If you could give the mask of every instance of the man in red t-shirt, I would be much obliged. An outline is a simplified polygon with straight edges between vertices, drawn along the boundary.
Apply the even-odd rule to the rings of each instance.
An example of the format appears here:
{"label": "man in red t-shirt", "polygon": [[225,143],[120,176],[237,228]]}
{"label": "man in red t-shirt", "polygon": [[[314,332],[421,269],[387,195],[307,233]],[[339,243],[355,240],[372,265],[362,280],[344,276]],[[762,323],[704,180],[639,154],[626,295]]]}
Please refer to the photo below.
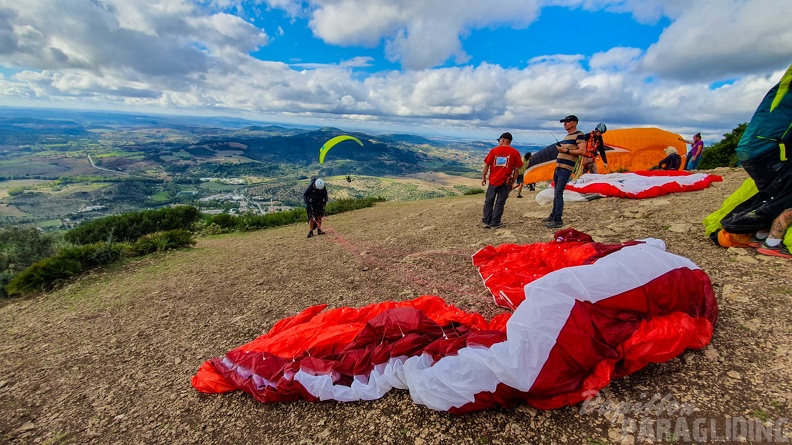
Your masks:
{"label": "man in red t-shirt", "polygon": [[489,184],[485,196],[482,222],[485,228],[496,228],[500,226],[505,203],[511,191],[511,186],[515,179],[519,169],[523,163],[520,153],[510,145],[513,138],[508,132],[501,135],[499,139],[499,145],[490,150],[484,161],[484,165],[482,173],[482,186],[486,185],[489,177]]}

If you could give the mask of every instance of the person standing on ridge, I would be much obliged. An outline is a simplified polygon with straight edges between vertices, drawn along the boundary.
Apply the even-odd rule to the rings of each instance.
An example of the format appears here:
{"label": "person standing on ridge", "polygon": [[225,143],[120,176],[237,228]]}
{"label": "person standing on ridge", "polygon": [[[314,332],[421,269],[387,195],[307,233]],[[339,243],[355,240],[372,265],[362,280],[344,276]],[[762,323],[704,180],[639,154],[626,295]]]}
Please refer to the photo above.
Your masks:
{"label": "person standing on ridge", "polygon": [[691,145],[691,149],[687,157],[685,165],[684,170],[692,171],[696,170],[701,158],[704,146],[701,139],[701,135],[702,134],[698,133],[693,136],[693,140],[691,141],[680,138],[679,139],[686,143]]}
{"label": "person standing on ridge", "polygon": [[553,207],[550,216],[543,220],[547,228],[559,228],[563,227],[563,222],[562,218],[564,203],[563,193],[577,162],[577,156],[583,156],[586,152],[586,143],[584,133],[577,129],[578,119],[576,115],[569,115],[560,120],[568,134],[560,141],[556,145],[559,152],[557,156],[553,179],[554,194]]}
{"label": "person standing on ridge", "polygon": [[307,238],[314,237],[313,230],[317,228],[317,235],[322,235],[326,233],[321,229],[322,219],[325,215],[325,207],[328,201],[328,193],[324,181],[320,178],[313,179],[304,193],[304,200],[308,217],[309,227],[309,231]]}
{"label": "person standing on ridge", "polygon": [[589,134],[585,135],[586,143],[586,152],[581,160],[582,165],[581,174],[590,173],[597,174],[598,172],[596,161],[598,154],[602,158],[605,168],[608,168],[608,163],[602,134],[606,132],[607,128],[605,124],[599,123]]}
{"label": "person standing on ridge", "polygon": [[496,228],[500,226],[505,203],[512,189],[512,185],[519,169],[523,164],[520,154],[517,150],[510,146],[512,139],[512,134],[507,132],[502,134],[498,140],[499,145],[491,149],[485,158],[482,174],[482,186],[486,185],[489,179],[489,185],[486,191],[483,212],[482,222],[485,228]]}
{"label": "person standing on ridge", "polygon": [[[525,152],[523,160],[523,164],[517,172],[516,181],[512,186],[512,190],[517,189],[518,193],[516,198],[524,198],[521,194],[524,184],[524,174],[529,162],[531,156],[531,152]],[[534,191],[533,184],[529,184],[529,190]]]}
{"label": "person standing on ridge", "polygon": [[[527,170],[528,165],[532,156],[532,152],[527,152],[524,159],[525,159],[524,164],[524,170]],[[529,188],[529,191],[535,191],[535,183],[531,183],[527,184]],[[524,174],[523,172],[523,176],[524,178]]]}

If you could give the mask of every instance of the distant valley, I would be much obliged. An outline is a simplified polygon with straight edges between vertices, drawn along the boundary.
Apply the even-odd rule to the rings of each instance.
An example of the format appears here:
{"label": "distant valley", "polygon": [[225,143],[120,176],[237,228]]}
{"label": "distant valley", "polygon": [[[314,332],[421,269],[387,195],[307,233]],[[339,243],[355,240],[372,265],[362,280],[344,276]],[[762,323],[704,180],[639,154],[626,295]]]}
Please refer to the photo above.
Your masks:
{"label": "distant valley", "polygon": [[[438,140],[407,134],[372,135],[329,127],[309,129],[264,124],[240,119],[141,115],[117,113],[0,108],[0,225],[33,223],[46,230],[67,228],[84,220],[111,214],[178,204],[193,204],[208,213],[273,212],[302,205],[302,194],[310,178],[319,175],[327,180],[332,199],[380,196],[390,200],[409,200],[456,195],[480,186],[479,177],[483,157],[494,144],[487,142]],[[363,147],[353,142],[339,143],[328,154],[323,165],[318,162],[319,149],[328,139],[347,133],[363,141]],[[536,148],[516,147],[522,151]]]}

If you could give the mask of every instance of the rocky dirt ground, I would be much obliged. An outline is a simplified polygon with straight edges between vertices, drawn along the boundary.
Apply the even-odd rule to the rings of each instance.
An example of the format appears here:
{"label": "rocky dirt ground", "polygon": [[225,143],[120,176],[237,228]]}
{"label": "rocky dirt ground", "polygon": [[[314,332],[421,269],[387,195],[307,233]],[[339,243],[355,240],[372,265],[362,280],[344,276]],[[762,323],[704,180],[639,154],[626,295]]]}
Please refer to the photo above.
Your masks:
{"label": "rocky dirt ground", "polygon": [[[201,239],[192,249],[147,257],[84,277],[51,294],[5,303],[0,309],[0,443],[92,443],[443,444],[572,444],[645,443],[649,438],[669,442],[704,442],[726,436],[725,427],[740,417],[753,427],[792,418],[792,354],[789,347],[792,330],[792,261],[762,256],[751,249],[721,249],[705,238],[700,221],[746,178],[742,170],[718,169],[724,181],[702,191],[638,201],[611,198],[567,205],[565,223],[608,243],[655,236],[666,241],[669,251],[692,259],[710,275],[720,306],[720,316],[711,345],[615,381],[581,413],[581,406],[540,412],[524,404],[512,409],[495,409],[459,417],[414,404],[406,391],[395,391],[374,402],[261,404],[246,394],[206,395],[195,392],[189,381],[202,362],[259,336],[279,320],[312,305],[349,306],[435,294],[464,309],[490,317],[498,313],[469,258],[486,244],[548,242],[553,236],[539,221],[550,212],[530,198],[508,199],[503,229],[491,230],[480,228],[481,195],[412,202],[387,202],[368,209],[333,216],[327,221],[328,235],[307,239],[304,225]],[[649,403],[654,397],[683,404],[683,411],[645,412],[631,403]],[[689,438],[680,426],[682,421],[690,428]],[[621,402],[621,415],[612,407]]]}

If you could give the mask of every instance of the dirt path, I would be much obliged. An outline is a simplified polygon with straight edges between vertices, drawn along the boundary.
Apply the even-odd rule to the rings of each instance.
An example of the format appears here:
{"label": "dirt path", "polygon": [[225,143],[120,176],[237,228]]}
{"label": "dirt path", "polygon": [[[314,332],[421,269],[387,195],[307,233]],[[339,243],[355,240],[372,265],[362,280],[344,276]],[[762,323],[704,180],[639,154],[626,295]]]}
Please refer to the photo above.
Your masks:
{"label": "dirt path", "polygon": [[[632,411],[621,417],[604,409],[582,414],[579,406],[543,412],[524,405],[513,409],[497,409],[459,417],[413,404],[405,391],[394,391],[379,401],[357,403],[298,403],[265,405],[242,393],[207,396],[193,390],[189,381],[202,362],[261,335],[277,321],[312,305],[349,306],[435,294],[462,308],[491,317],[499,312],[470,262],[470,255],[487,244],[545,242],[553,233],[538,223],[550,210],[529,199],[508,199],[503,230],[485,230],[478,225],[483,195],[412,202],[392,202],[328,219],[328,236],[306,239],[303,225],[203,239],[193,249],[143,258],[84,278],[50,295],[6,304],[0,308],[0,442],[39,443],[150,443],[385,444],[643,443],[641,433],[625,434],[622,420],[673,419],[672,432],[679,415],[644,416]],[[757,255],[754,251],[718,249],[704,236],[700,223],[745,177],[741,170],[720,170],[725,180],[703,191],[640,201],[606,199],[567,205],[564,221],[606,243],[656,236],[666,241],[669,251],[690,258],[710,275],[720,304],[720,318],[711,345],[616,381],[603,393],[599,402],[647,403],[652,397],[672,397],[693,411],[684,417],[692,431],[695,419],[720,422],[737,416],[768,421],[792,417],[792,355],[790,351],[792,283],[790,261]],[[667,440],[685,442],[684,437],[665,436]]]}

